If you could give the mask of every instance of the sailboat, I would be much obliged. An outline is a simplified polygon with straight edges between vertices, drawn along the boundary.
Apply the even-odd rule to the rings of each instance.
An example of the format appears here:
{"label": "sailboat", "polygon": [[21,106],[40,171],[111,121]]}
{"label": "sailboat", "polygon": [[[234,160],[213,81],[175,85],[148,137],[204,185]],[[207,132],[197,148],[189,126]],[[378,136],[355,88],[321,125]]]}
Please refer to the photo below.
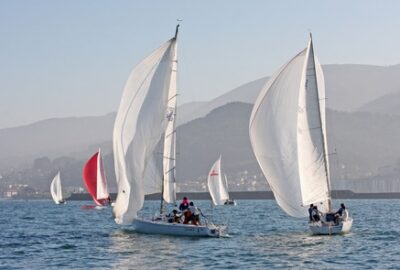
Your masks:
{"label": "sailboat", "polygon": [[221,155],[218,160],[212,166],[208,175],[207,183],[209,192],[214,206],[221,205],[236,205],[235,201],[230,199],[229,200],[228,185],[226,174],[223,181],[221,174]]}
{"label": "sailboat", "polygon": [[348,216],[336,223],[326,220],[327,216],[332,216],[331,190],[325,118],[325,87],[322,69],[314,53],[312,38],[310,34],[309,45],[275,73],[262,89],[254,105],[251,116],[249,126],[251,145],[257,160],[273,192],[278,205],[290,216],[300,218],[309,216],[306,208],[312,204],[316,205],[324,215],[322,221],[308,223],[312,234],[341,234],[350,232],[353,220]]}
{"label": "sailboat", "polygon": [[64,199],[63,199],[61,182],[60,173],[59,171],[53,179],[50,186],[50,192],[53,199],[56,204],[62,204],[66,203]]}
{"label": "sailboat", "polygon": [[[176,159],[175,155],[176,127],[175,123],[177,102],[176,82],[177,78],[177,38],[179,26],[177,24],[175,36],[153,52],[138,64],[131,73],[125,87],[114,125],[113,140],[114,160],[118,193],[113,209],[114,218],[117,224],[133,224],[135,230],[142,233],[192,236],[205,236],[218,237],[225,227],[215,225],[210,222],[200,226],[177,223],[169,223],[165,213],[167,204],[176,205],[176,184],[175,177]],[[143,207],[144,195],[161,192],[160,213],[150,218],[139,217],[138,212]],[[163,146],[161,152],[156,149],[160,142]]]}
{"label": "sailboat", "polygon": [[104,206],[110,203],[110,199],[110,194],[109,196],[107,181],[102,158],[101,153],[101,149],[99,149],[86,163],[83,170],[83,179],[89,193],[97,206]]}

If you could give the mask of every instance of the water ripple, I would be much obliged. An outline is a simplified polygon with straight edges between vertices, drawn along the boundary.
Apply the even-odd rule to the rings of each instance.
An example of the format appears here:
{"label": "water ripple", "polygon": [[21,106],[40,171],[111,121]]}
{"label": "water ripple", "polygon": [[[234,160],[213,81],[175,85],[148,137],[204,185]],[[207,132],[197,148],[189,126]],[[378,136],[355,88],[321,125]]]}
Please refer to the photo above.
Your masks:
{"label": "water ripple", "polygon": [[[399,207],[400,201],[393,200],[360,201],[350,200],[345,202],[349,206],[355,220],[352,233],[342,236],[313,236],[308,233],[306,220],[289,218],[279,209],[274,201],[239,201],[239,206],[210,209],[209,202],[197,202],[204,212],[212,213],[211,218],[220,224],[229,221],[229,237],[219,238],[200,238],[147,235],[136,233],[130,226],[120,227],[113,222],[110,209],[93,210],[81,209],[86,202],[69,202],[65,205],[55,205],[50,201],[0,201],[2,212],[0,219],[0,268],[10,269],[166,269],[282,269],[396,269],[400,264],[400,249],[397,242],[400,237],[400,218],[395,215],[382,218],[379,214],[396,212]],[[152,214],[157,210],[158,202],[145,202],[144,214]]]}

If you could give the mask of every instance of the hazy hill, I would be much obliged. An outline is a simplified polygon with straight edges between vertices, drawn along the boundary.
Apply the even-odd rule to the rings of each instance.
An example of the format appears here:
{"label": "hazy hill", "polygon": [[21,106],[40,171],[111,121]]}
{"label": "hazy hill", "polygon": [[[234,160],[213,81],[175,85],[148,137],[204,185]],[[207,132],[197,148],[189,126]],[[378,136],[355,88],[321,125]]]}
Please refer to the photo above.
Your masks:
{"label": "hazy hill", "polygon": [[400,115],[400,92],[396,93],[393,93],[385,95],[360,107],[358,111],[370,112],[372,113],[383,114],[396,115]]}
{"label": "hazy hill", "polygon": [[[204,117],[195,120],[178,127],[177,132],[177,178],[180,184],[190,182],[198,182],[197,189],[205,182],[205,178],[212,164],[221,154],[223,169],[232,183],[231,189],[235,190],[253,185],[257,189],[265,189],[266,185],[251,149],[248,134],[248,123],[252,105],[244,103],[230,103],[214,110]],[[396,143],[400,135],[400,116],[378,115],[360,112],[352,113],[327,110],[328,126],[328,137],[332,179],[357,179],[370,177],[380,173],[382,169],[392,168],[391,171],[400,169],[400,144]],[[66,185],[73,186],[82,185],[81,178],[82,167],[87,158],[93,153],[86,153],[86,158],[76,158],[72,159],[64,158],[53,160],[51,164],[47,162],[49,174],[43,173],[43,167],[36,161],[36,171],[42,171],[36,178],[35,183],[39,183],[46,189],[50,179],[57,169],[61,169]],[[105,163],[111,188],[115,185],[112,154],[105,154]],[[24,179],[28,179],[32,172],[26,171]],[[335,151],[339,155],[334,155]]]}
{"label": "hazy hill", "polygon": [[268,79],[268,76],[242,85],[212,100],[207,102],[202,102],[201,104],[197,104],[196,108],[190,112],[184,114],[179,111],[178,118],[178,125],[186,123],[197,118],[206,116],[209,112],[216,108],[220,107],[226,104],[233,102],[240,102],[253,103],[257,97],[262,87]]}
{"label": "hazy hill", "polygon": [[[254,103],[255,100],[262,87],[268,79],[268,76],[260,79],[247,83],[236,88],[212,100],[207,102],[189,103],[189,105],[195,104],[195,106],[190,106],[192,107],[192,111],[184,111],[180,109],[177,120],[179,125],[204,116],[214,109],[229,103],[233,102],[237,102]],[[186,107],[187,105],[185,104],[181,107]]]}
{"label": "hazy hill", "polygon": [[[386,95],[395,92],[400,93],[400,65],[386,67],[363,65],[322,65],[325,77],[327,98],[327,107],[339,111],[355,111],[360,107]],[[247,83],[232,90],[208,102],[195,103],[192,110],[183,113],[178,115],[178,123],[181,124],[204,116],[212,110],[225,104],[232,102],[239,102],[254,103],[260,91],[269,78],[265,77],[260,79]],[[380,106],[385,107],[384,101]]]}
{"label": "hazy hill", "polygon": [[400,65],[389,66],[385,67],[380,66],[358,65],[349,64],[345,65],[324,65],[323,68],[326,83],[327,101],[327,106],[333,109],[343,111],[354,111],[363,105],[387,94],[394,92],[400,92]]}
{"label": "hazy hill", "polygon": [[[243,103],[230,103],[214,110],[204,118],[197,119],[178,128],[179,150],[178,163],[182,166],[178,171],[178,178],[183,179],[194,179],[205,176],[213,162],[222,154],[226,172],[236,174],[247,170],[249,174],[257,175],[260,171],[250,147],[248,132],[248,123],[252,105]],[[363,177],[378,173],[381,167],[395,165],[400,158],[400,144],[396,142],[400,136],[400,116],[376,115],[362,112],[352,113],[328,110],[327,114],[329,154],[331,152],[331,170],[334,178],[352,178]]]}
{"label": "hazy hill", "polygon": [[256,173],[258,166],[255,162],[255,158],[250,145],[248,129],[248,123],[252,107],[252,104],[240,103],[230,103],[214,110],[206,116],[195,120],[178,127],[177,140],[179,154],[177,158],[177,164],[179,164],[177,175],[179,179],[196,179],[199,177],[204,177],[208,172],[212,164],[222,155],[222,164],[224,171],[228,174],[238,173],[240,171],[248,170]]}
{"label": "hazy hill", "polygon": [[111,113],[104,116],[80,117],[61,118],[59,119],[55,118],[38,122],[24,126],[12,128],[0,129],[0,159],[8,158],[9,159],[17,157],[32,158],[43,156],[57,156],[66,155],[86,149],[91,145],[105,141],[109,141],[112,135],[112,128],[115,117],[115,113]]}
{"label": "hazy hill", "polygon": [[[40,156],[54,156],[71,155],[71,153],[78,153],[92,145],[96,145],[102,142],[109,141],[112,135],[112,127],[116,113],[110,113],[105,116],[75,117],[46,120],[20,127],[0,129],[0,169],[6,165],[30,160]],[[394,91],[400,92],[400,65],[388,67],[357,65],[323,65],[326,80],[328,101],[328,107],[337,110],[355,110],[361,107],[360,110],[380,113],[397,112],[399,95],[387,95]],[[214,109],[231,102],[240,102],[253,103],[262,87],[269,78],[265,77],[245,84],[208,102],[192,102],[181,105],[178,109],[178,124],[186,123],[205,116]]]}
{"label": "hazy hill", "polygon": [[[351,65],[324,65],[330,108],[358,109],[367,112],[341,112],[328,110],[328,132],[331,154],[337,148],[339,155],[331,155],[332,171],[336,178],[356,179],[362,177],[369,177],[383,170],[393,170],[400,166],[400,144],[396,143],[400,135],[400,116],[396,115],[399,109],[398,102],[400,94],[398,87],[400,77],[396,77],[400,66],[382,67]],[[260,177],[260,172],[251,150],[248,135],[248,122],[252,105],[234,101],[253,102],[267,79],[263,78],[239,87],[209,102],[195,102],[182,105],[178,110],[178,121],[184,124],[178,127],[178,179],[185,181],[195,181],[205,177],[212,163],[222,154],[224,170],[237,181],[253,179]],[[101,146],[105,155],[110,182],[114,183],[111,141],[115,112],[104,116],[54,119],[47,120],[24,126],[0,130],[0,175],[12,174],[11,179],[21,179],[28,182],[34,179],[46,186],[55,169],[63,169],[70,185],[81,184],[81,172],[84,162]],[[47,165],[43,167],[37,165],[34,172],[26,168],[33,166],[34,162],[44,160]],[[26,169],[22,174],[20,164]],[[49,157],[52,161],[46,161],[44,157]],[[351,99],[351,103],[345,104]]]}
{"label": "hazy hill", "polygon": [[[400,158],[400,145],[397,140],[400,136],[400,116],[380,115],[363,112],[350,113],[333,111],[327,111],[328,134],[330,153],[334,153],[336,148],[339,155],[330,157],[333,168],[341,169],[342,176],[346,179],[357,178],[361,176],[365,177],[380,173],[381,169],[385,167],[389,167],[393,169],[398,169]],[[340,164],[336,164],[337,160]]]}

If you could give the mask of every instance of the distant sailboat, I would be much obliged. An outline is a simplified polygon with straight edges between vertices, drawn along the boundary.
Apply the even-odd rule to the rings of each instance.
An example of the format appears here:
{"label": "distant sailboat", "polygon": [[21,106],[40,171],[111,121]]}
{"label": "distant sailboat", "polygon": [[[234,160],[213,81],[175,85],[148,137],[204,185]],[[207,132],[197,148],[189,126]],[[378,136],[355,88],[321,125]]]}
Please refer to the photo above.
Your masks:
{"label": "distant sailboat", "polygon": [[110,196],[108,190],[107,180],[101,155],[101,150],[97,151],[86,163],[83,170],[83,179],[89,193],[97,206],[104,206],[109,204]]}
{"label": "distant sailboat", "polygon": [[[327,150],[325,115],[325,90],[324,79],[321,67],[314,53],[311,37],[308,46],[285,65],[267,82],[257,99],[251,115],[249,127],[251,145],[260,166],[273,192],[278,205],[289,215],[300,218],[309,216],[307,209],[310,204],[318,205],[326,217],[332,216],[329,165]],[[353,219],[346,217],[342,220],[335,223],[327,220],[320,222],[310,222],[310,230],[315,234],[329,234],[346,233],[350,231]]]}
{"label": "distant sailboat", "polygon": [[214,163],[210,170],[207,181],[208,189],[214,206],[221,205],[235,205],[235,201],[229,199],[228,189],[228,185],[226,175],[224,181],[221,176],[221,155],[218,160]]}
{"label": "distant sailboat", "polygon": [[[221,227],[211,224],[199,226],[176,223],[168,223],[166,217],[164,203],[175,204],[176,199],[175,182],[175,134],[177,61],[177,46],[178,24],[175,36],[153,52],[134,68],[127,82],[124,90],[114,126],[113,141],[115,170],[118,188],[118,193],[113,210],[116,223],[121,224],[133,224],[136,231],[144,233],[195,236],[219,236]],[[160,215],[147,219],[138,217],[137,213],[143,207],[144,195],[161,192],[161,198]],[[163,144],[162,154],[155,149],[161,140]]]}
{"label": "distant sailboat", "polygon": [[50,187],[50,192],[53,199],[56,204],[61,204],[65,203],[65,200],[63,199],[61,182],[60,173],[59,171],[52,181]]}

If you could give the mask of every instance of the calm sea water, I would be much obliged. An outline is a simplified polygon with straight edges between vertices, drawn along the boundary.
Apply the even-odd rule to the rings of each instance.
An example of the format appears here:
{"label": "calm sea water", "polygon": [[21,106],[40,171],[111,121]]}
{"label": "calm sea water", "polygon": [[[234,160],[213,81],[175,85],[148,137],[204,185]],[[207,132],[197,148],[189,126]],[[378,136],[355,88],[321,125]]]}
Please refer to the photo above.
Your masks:
{"label": "calm sea water", "polygon": [[[86,210],[81,207],[89,202],[69,202],[65,205],[56,205],[51,201],[0,201],[0,269],[192,269],[285,269],[289,268],[308,269],[400,269],[400,200],[345,200],[354,219],[353,229],[350,234],[342,236],[311,236],[308,232],[307,220],[289,218],[279,209],[274,201],[239,201],[237,206],[222,207],[211,211],[208,201],[195,202],[208,214],[213,213],[214,219],[220,222],[229,222],[230,238],[202,238],[176,237],[138,234],[129,227],[121,227],[115,224],[111,217],[111,209],[93,210]],[[151,215],[157,211],[158,202],[146,201],[143,213]]]}

